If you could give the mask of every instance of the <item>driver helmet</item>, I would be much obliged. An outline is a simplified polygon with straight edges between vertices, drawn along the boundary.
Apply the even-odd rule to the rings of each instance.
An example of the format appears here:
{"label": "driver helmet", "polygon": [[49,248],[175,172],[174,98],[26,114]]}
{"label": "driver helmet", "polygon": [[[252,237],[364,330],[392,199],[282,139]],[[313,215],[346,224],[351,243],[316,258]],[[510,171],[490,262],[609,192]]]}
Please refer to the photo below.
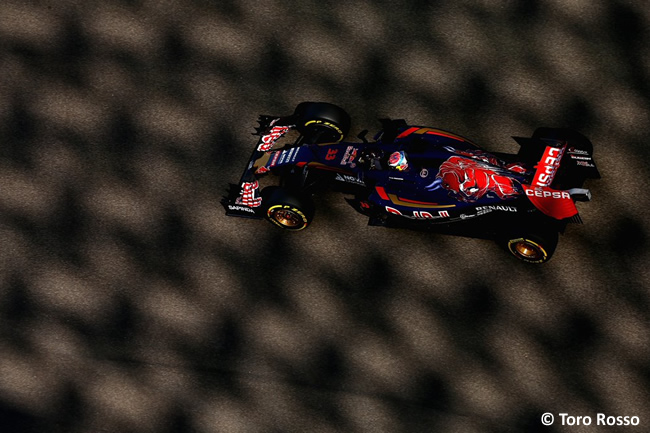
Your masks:
{"label": "driver helmet", "polygon": [[389,157],[388,164],[391,168],[400,171],[404,171],[408,169],[408,164],[405,151],[397,151],[392,153]]}

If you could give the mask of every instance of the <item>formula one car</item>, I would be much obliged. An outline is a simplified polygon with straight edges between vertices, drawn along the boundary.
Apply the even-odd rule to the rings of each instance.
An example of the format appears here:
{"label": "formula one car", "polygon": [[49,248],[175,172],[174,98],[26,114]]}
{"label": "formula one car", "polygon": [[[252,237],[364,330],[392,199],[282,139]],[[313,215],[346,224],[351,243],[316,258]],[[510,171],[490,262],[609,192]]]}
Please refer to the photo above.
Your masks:
{"label": "formula one car", "polygon": [[444,233],[492,239],[498,242],[515,257],[530,263],[542,263],[550,259],[567,224],[581,222],[575,202],[591,200],[591,193],[582,187],[586,178],[601,178],[592,157],[593,145],[584,135],[570,129],[538,128],[530,138],[513,137],[520,146],[517,154],[489,153],[464,137],[435,128],[409,125],[402,119],[380,119],[383,128],[369,141],[366,129],[358,135],[359,142],[343,142],[351,126],[350,116],[338,106],[320,102],[303,102],[288,116],[260,116],[255,135],[260,136],[239,183],[232,186],[222,201],[228,216],[266,219],[283,229],[298,231],[308,227],[314,216],[313,195],[326,188],[347,194],[347,202],[360,213],[368,217],[368,225],[421,230],[433,230]]}

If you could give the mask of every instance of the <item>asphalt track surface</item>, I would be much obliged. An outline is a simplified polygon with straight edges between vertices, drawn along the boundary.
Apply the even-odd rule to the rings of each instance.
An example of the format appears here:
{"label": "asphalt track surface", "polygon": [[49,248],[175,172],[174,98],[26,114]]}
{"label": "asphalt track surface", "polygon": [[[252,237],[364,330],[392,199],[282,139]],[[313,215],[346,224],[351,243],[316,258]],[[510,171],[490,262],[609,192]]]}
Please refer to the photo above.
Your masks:
{"label": "asphalt track surface", "polygon": [[[645,1],[584,0],[512,1],[157,1],[6,0],[0,3],[0,427],[1,432],[99,432],[352,433],[641,432],[650,430],[650,306],[649,261],[650,9]],[[308,231],[287,234],[265,222],[224,217],[219,201],[228,183],[237,181],[255,141],[251,134],[258,114],[288,114],[303,100],[329,101],[345,107],[354,120],[353,133],[380,128],[376,118],[388,116],[455,131],[495,151],[516,152],[512,135],[526,136],[539,126],[574,127],[592,139],[602,180],[588,182],[594,201],[578,204],[585,224],[570,226],[551,262],[540,267],[518,263],[489,241],[369,227],[337,194],[318,197],[318,216]],[[597,414],[639,417],[640,426],[597,426]],[[562,425],[560,413],[591,417],[592,426]],[[547,427],[540,422],[543,412],[555,414],[555,424]]]}

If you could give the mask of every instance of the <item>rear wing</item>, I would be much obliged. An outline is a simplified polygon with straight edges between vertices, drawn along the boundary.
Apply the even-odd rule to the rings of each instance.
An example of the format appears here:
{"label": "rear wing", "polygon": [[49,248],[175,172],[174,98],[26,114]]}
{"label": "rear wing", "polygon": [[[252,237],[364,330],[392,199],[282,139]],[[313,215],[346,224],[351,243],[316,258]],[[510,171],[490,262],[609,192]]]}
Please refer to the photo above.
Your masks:
{"label": "rear wing", "polygon": [[512,137],[521,145],[518,155],[523,162],[536,163],[541,160],[548,146],[564,149],[560,158],[560,167],[553,177],[553,187],[563,188],[581,187],[586,179],[597,179],[601,177],[593,158],[593,146],[589,139],[575,130],[564,128],[538,128],[530,138],[518,137]]}
{"label": "rear wing", "polygon": [[593,147],[590,141],[584,136],[576,131],[568,129],[548,128],[538,128],[531,138],[513,137],[521,146],[519,157],[524,161],[535,164],[535,172],[530,183],[523,186],[526,194],[534,206],[546,215],[559,220],[570,220],[579,221],[578,211],[575,205],[575,201],[587,201],[591,199],[591,193],[582,187],[587,178],[601,178],[593,158]]}

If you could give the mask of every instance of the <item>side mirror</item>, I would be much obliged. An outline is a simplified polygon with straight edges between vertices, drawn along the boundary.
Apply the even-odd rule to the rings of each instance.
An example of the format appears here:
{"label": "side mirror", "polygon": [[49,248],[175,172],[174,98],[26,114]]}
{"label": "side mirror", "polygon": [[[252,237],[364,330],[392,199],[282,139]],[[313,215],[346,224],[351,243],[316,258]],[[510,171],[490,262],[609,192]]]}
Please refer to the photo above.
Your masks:
{"label": "side mirror", "polygon": [[357,139],[358,138],[364,142],[366,144],[368,144],[368,139],[367,141],[366,136],[369,131],[366,129],[364,129],[357,135]]}

